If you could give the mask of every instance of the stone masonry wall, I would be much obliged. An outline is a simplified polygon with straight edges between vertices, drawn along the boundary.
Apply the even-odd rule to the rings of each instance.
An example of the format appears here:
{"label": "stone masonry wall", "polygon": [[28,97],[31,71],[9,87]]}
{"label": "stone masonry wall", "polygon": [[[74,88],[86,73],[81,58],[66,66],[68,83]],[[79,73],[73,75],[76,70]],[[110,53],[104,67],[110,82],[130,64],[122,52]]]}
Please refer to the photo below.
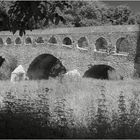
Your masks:
{"label": "stone masonry wall", "polygon": [[[67,70],[78,69],[82,75],[88,70],[90,65],[101,64],[105,64],[111,66],[117,70],[122,76],[128,77],[132,75],[134,71],[134,60],[136,52],[138,34],[139,30],[138,26],[101,26],[97,27],[93,27],[73,28],[65,28],[46,30],[36,30],[32,32],[27,31],[25,36],[21,37],[21,44],[17,45],[14,40],[18,37],[18,33],[14,35],[9,32],[0,32],[0,38],[2,38],[4,43],[0,47],[0,56],[4,57],[8,62],[13,57],[17,59],[18,63],[24,66],[27,72],[30,65],[35,58],[42,54],[51,54],[60,60],[66,68]],[[107,44],[111,44],[112,48],[116,48],[116,43],[118,39],[123,37],[127,39],[129,43],[128,49],[128,53],[124,54],[120,54],[113,51],[113,53],[109,54],[106,52],[101,52],[97,51],[95,46],[96,40],[102,36],[107,42]],[[88,47],[85,49],[81,48],[77,48],[78,41],[81,37],[85,37],[88,43]],[[63,45],[63,39],[68,36],[72,42],[72,46]],[[49,44],[48,41],[53,35],[56,39],[58,44]],[[38,37],[42,37],[45,43],[36,43],[35,41]],[[32,43],[30,44],[25,44],[25,40],[27,37],[31,37]],[[8,37],[11,38],[12,42],[10,45],[6,44],[6,40]]]}

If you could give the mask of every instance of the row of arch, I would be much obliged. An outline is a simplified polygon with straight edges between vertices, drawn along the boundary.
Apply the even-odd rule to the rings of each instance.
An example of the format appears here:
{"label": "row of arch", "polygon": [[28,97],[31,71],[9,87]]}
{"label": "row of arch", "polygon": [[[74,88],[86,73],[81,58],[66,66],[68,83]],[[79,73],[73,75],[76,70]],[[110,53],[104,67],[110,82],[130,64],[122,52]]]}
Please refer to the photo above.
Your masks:
{"label": "row of arch", "polygon": [[[128,52],[129,48],[127,47],[129,47],[129,43],[127,39],[124,37],[120,37],[122,38],[119,38],[116,42],[115,52],[119,53],[120,52]],[[97,51],[106,52],[109,48],[113,48],[114,47],[110,45],[112,44],[108,44],[105,38],[101,37],[97,39],[95,43],[95,50]],[[88,49],[89,43],[86,37],[81,37],[77,42],[78,47],[81,48]],[[64,46],[65,45],[70,46],[72,47],[73,43],[71,39],[69,37],[65,37],[62,42]],[[58,44],[57,40],[53,35],[48,41],[48,43],[53,44]],[[30,37],[26,37],[25,42],[26,45],[28,45],[32,44],[33,41],[32,40]],[[45,42],[42,37],[39,37],[34,41],[39,44],[40,43],[45,43]],[[20,37],[17,37],[15,40],[15,45],[20,45],[22,42]],[[9,37],[7,38],[5,43],[8,45],[12,44],[12,39]],[[2,38],[0,38],[0,45],[3,45],[4,43]]]}
{"label": "row of arch", "polygon": [[[41,54],[34,59],[29,66],[28,70],[27,71],[27,77],[28,75],[29,79],[34,80],[49,79],[49,77],[55,77],[60,76],[60,72],[62,74],[66,74],[64,73],[68,72],[66,68],[59,59],[54,56],[50,54]],[[85,71],[84,75],[81,75],[82,77],[98,79],[118,80],[123,79],[123,78],[118,72],[117,74],[117,70],[111,66],[104,64],[97,64],[92,66]]]}

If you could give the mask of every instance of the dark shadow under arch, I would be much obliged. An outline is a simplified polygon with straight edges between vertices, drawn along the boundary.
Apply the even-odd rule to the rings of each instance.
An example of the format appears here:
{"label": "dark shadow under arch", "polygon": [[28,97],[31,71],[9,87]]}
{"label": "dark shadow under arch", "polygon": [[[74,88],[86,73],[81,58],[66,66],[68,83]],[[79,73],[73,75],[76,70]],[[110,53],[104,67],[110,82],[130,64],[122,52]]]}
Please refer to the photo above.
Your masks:
{"label": "dark shadow under arch", "polygon": [[1,45],[5,44],[3,42],[3,40],[4,39],[0,38],[0,45]]}
{"label": "dark shadow under arch", "polygon": [[42,37],[38,37],[36,40],[36,43],[44,43],[44,41]]}
{"label": "dark shadow under arch", "polygon": [[53,35],[49,40],[48,42],[53,44],[57,44],[57,41],[55,37]]}
{"label": "dark shadow under arch", "polygon": [[122,37],[118,39],[116,43],[116,51],[117,53],[124,52],[128,52],[129,50],[129,43],[127,39],[123,37]]}
{"label": "dark shadow under arch", "polygon": [[112,70],[110,71],[115,70],[115,69],[110,66],[102,64],[103,65],[95,65],[88,69],[85,73],[83,77],[91,78],[100,79],[109,79],[108,74],[108,70]]}
{"label": "dark shadow under arch", "polygon": [[63,44],[66,45],[72,45],[72,42],[70,38],[69,37],[65,37],[63,40]]}
{"label": "dark shadow under arch", "polygon": [[30,37],[28,37],[25,39],[25,43],[28,44],[32,44],[32,41]]}
{"label": "dark shadow under arch", "polygon": [[18,44],[16,45],[21,44],[21,40],[20,37],[17,37],[15,41],[15,44]]}
{"label": "dark shadow under arch", "polygon": [[31,63],[27,72],[27,77],[28,75],[29,79],[35,80],[48,79],[50,77],[57,77],[58,75],[64,73],[62,74],[66,73],[66,68],[62,65],[61,61],[52,55],[50,54],[44,54],[40,55],[34,59],[32,63]]}
{"label": "dark shadow under arch", "polygon": [[7,45],[8,44],[12,44],[12,42],[11,38],[8,37],[6,40]]}
{"label": "dark shadow under arch", "polygon": [[83,48],[87,48],[88,46],[88,42],[86,38],[87,37],[81,37],[78,41],[78,47]]}
{"label": "dark shadow under arch", "polygon": [[0,58],[0,68],[5,60],[5,57],[4,59],[1,55]]}
{"label": "dark shadow under arch", "polygon": [[107,41],[102,37],[101,37],[97,39],[95,44],[97,52],[98,51],[104,51],[102,50],[106,51],[107,49]]}

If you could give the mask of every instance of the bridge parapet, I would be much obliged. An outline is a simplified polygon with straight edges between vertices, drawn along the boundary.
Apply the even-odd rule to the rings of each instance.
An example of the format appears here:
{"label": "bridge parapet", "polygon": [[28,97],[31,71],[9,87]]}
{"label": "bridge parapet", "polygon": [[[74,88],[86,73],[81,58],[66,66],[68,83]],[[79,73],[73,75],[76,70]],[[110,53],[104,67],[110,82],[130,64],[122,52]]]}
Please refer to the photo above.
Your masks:
{"label": "bridge parapet", "polygon": [[[117,46],[120,46],[120,44],[126,45],[128,40],[128,44],[130,44],[131,48],[135,47],[132,42],[136,42],[135,39],[137,39],[137,34],[139,31],[139,27],[134,25],[124,25],[122,26],[103,26],[91,27],[71,28],[61,28],[51,29],[41,30],[27,31],[25,36],[21,37],[19,37],[17,32],[14,36],[11,32],[0,32],[0,46],[21,45],[21,46],[28,45],[34,46],[36,45],[40,46],[40,44],[45,44],[62,45],[65,47],[69,48],[73,48],[75,47],[80,50],[85,50],[93,49],[96,51],[102,52],[105,51],[105,46],[107,49],[111,46],[117,54]],[[118,53],[122,55],[124,54],[120,53]],[[124,43],[126,40],[126,44]],[[51,42],[48,41],[52,40],[51,41]],[[101,46],[101,48],[98,47]],[[51,38],[53,37],[54,39]]]}

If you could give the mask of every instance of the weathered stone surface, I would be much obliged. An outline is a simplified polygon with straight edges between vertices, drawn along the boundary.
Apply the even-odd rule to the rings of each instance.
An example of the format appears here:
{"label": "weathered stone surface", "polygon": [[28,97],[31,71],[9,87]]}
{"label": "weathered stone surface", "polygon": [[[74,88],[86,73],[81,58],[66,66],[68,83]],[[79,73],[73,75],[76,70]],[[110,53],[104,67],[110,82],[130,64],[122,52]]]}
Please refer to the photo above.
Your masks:
{"label": "weathered stone surface", "polygon": [[[19,65],[23,65],[23,66],[27,72],[29,66],[33,60],[37,57],[42,54],[51,54],[60,60],[67,70],[71,70],[76,69],[80,72],[81,75],[84,75],[85,71],[89,69],[89,65],[100,64],[105,64],[111,66],[126,77],[129,77],[135,71],[134,64],[134,60],[136,52],[139,29],[139,27],[135,25],[126,25],[122,26],[103,26],[93,27],[71,28],[61,28],[45,30],[35,30],[31,32],[27,31],[25,36],[21,37],[21,44],[16,45],[15,40],[19,37],[17,32],[14,36],[9,32],[0,32],[0,38],[2,38],[4,43],[0,48],[0,55],[8,61],[12,57],[16,58]],[[111,44],[112,47],[116,48],[116,43],[119,38],[123,37],[127,39],[129,43],[129,48],[127,54],[121,54],[113,53],[109,55],[107,52],[100,52],[96,51],[95,46],[96,40],[102,36],[107,42],[107,44]],[[81,37],[86,37],[88,44],[88,49],[81,49],[77,47],[78,41]],[[72,42],[72,46],[67,46],[63,45],[63,39],[68,36]],[[48,41],[53,35],[56,39],[58,44],[49,44]],[[36,43],[35,41],[38,37],[42,37],[45,43]],[[31,37],[31,44],[26,44],[25,38]],[[12,42],[10,45],[6,43],[7,38],[10,38]]]}

